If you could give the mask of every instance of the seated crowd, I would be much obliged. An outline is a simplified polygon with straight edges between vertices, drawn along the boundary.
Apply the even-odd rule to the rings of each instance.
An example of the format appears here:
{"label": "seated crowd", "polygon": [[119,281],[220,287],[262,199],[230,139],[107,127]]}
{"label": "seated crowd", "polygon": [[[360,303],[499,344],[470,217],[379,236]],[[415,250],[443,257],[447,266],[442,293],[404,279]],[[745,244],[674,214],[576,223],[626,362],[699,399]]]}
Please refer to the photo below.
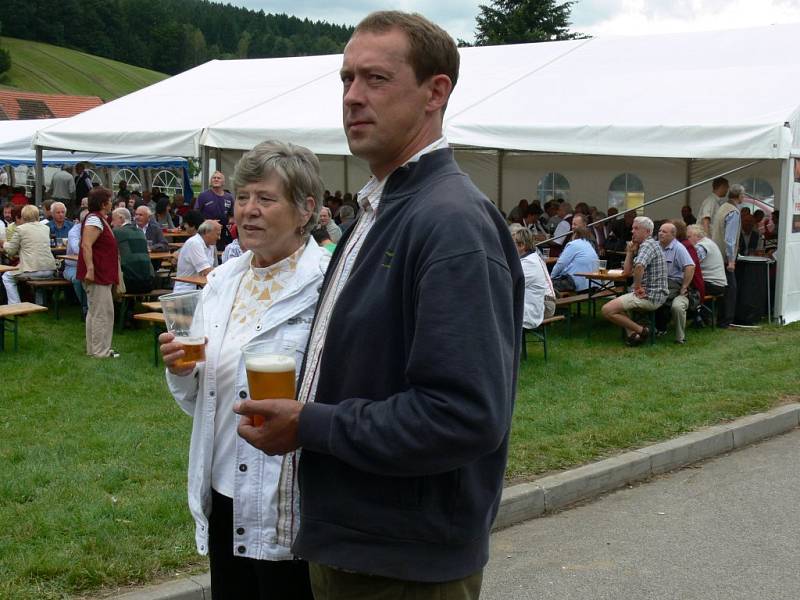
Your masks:
{"label": "seated crowd", "polygon": [[[537,200],[532,203],[522,200],[508,215],[512,235],[520,252],[526,277],[526,315],[541,315],[540,305],[550,296],[566,296],[586,291],[591,283],[582,273],[596,273],[601,259],[610,267],[619,267],[618,280],[632,280],[631,290],[608,301],[601,309],[604,318],[624,329],[627,345],[640,345],[652,335],[665,335],[670,321],[674,324],[676,344],[686,344],[687,317],[697,327],[705,327],[708,313],[700,309],[708,297],[719,299],[717,327],[729,328],[735,319],[737,298],[736,263],[738,256],[773,256],[777,243],[778,210],[774,211],[768,220],[763,211],[738,206],[746,199],[745,189],[720,177],[713,181],[711,194],[703,202],[697,218],[689,205],[681,208],[681,219],[660,221],[657,225],[649,218],[630,210],[621,215],[611,207],[607,216],[583,202],[573,208],[567,201],[549,201],[542,208]],[[655,331],[632,318],[637,313],[654,313]],[[550,263],[551,269],[544,284],[533,255]],[[542,319],[526,320],[525,328],[536,328]]]}
{"label": "seated crowd", "polygon": [[[705,325],[699,309],[707,295],[720,299],[718,326],[727,328],[733,322],[736,304],[736,258],[741,255],[772,255],[777,245],[778,210],[767,219],[763,211],[738,207],[745,196],[743,187],[717,177],[696,218],[690,206],[681,207],[681,218],[656,223],[630,209],[620,216],[616,208],[609,208],[607,215],[583,202],[573,205],[560,199],[544,203],[521,201],[508,215],[512,235],[518,249],[526,277],[525,328],[534,328],[554,313],[558,296],[584,293],[591,283],[582,273],[595,272],[601,259],[633,280],[630,291],[611,300],[602,307],[602,316],[625,330],[626,344],[639,345],[653,334],[664,335],[670,321],[674,323],[675,342],[683,345],[688,315],[696,327]],[[189,235],[173,256],[177,277],[204,277],[217,265],[248,250],[239,241],[233,214],[233,195],[225,189],[225,175],[216,171],[210,178],[211,185],[192,204],[180,193],[171,198],[157,189],[147,191],[129,190],[125,181],[120,182],[107,217],[117,247],[124,286],[128,293],[147,293],[156,287],[156,274],[161,261],[151,259],[150,253],[170,250],[164,231],[180,227]],[[0,246],[4,262],[18,263],[19,270],[6,272],[2,278],[8,303],[20,302],[17,279],[64,277],[72,282],[85,319],[90,307],[75,261],[66,260],[60,273],[50,247],[66,247],[66,255],[80,254],[82,226],[88,213],[86,197],[79,202],[74,195],[79,184],[87,187],[84,169],[76,169],[75,184],[66,168],[55,177],[49,194],[69,197],[44,201],[41,211],[30,203],[24,188],[0,185],[3,218],[0,222]],[[311,234],[315,241],[332,253],[360,210],[354,195],[325,191],[318,222]],[[631,318],[636,313],[655,312],[655,331]],[[194,283],[175,282],[175,291],[197,289]]]}

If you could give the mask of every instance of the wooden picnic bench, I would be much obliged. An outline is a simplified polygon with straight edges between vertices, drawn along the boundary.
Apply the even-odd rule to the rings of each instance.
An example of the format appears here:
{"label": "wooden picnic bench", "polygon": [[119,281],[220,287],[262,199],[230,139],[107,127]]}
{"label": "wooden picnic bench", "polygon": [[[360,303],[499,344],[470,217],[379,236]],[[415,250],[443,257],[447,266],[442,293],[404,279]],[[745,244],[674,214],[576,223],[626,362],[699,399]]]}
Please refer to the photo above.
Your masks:
{"label": "wooden picnic bench", "polygon": [[22,303],[0,305],[0,351],[5,351],[5,334],[7,326],[12,333],[13,337],[13,346],[15,353],[18,349],[18,318],[26,315],[48,311],[47,307],[27,302],[20,302]]}
{"label": "wooden picnic bench", "polygon": [[25,279],[24,275],[17,278],[18,283],[25,283],[35,290],[43,290],[45,297],[45,303],[47,304],[48,297],[52,296],[56,320],[60,320],[59,300],[64,288],[72,288],[72,282],[63,278],[45,279]]}
{"label": "wooden picnic bench", "polygon": [[126,312],[130,302],[135,303],[138,301],[143,301],[158,297],[172,292],[172,290],[166,289],[154,289],[149,292],[141,293],[127,293],[119,295],[119,300],[120,306],[117,318],[117,331],[121,333],[124,325]]}
{"label": "wooden picnic bench", "polygon": [[150,312],[146,313],[140,313],[133,316],[134,320],[150,323],[152,327],[154,344],[154,366],[158,366],[159,358],[159,347],[158,338],[161,333],[166,330],[165,319],[162,312]]}
{"label": "wooden picnic bench", "polygon": [[521,352],[521,360],[527,360],[527,345],[529,342],[529,334],[533,336],[533,341],[543,344],[544,356],[545,363],[547,361],[548,351],[547,329],[550,324],[565,320],[565,315],[554,315],[554,316],[543,320],[541,324],[536,329],[523,329],[523,336]]}

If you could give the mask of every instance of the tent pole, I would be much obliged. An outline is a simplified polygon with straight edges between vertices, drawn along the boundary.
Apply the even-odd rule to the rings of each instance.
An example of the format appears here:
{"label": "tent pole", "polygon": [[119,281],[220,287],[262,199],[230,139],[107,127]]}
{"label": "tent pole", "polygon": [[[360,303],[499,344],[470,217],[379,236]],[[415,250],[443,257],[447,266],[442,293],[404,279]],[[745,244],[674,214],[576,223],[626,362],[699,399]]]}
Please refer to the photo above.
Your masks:
{"label": "tent pole", "polygon": [[687,188],[685,192],[685,196],[684,203],[685,206],[691,206],[690,197],[690,190],[689,186],[691,185],[691,168],[693,159],[687,159],[686,164],[686,172],[685,185]]}
{"label": "tent pole", "polygon": [[343,171],[344,183],[343,188],[345,193],[349,191],[349,164],[347,155],[343,155]]}
{"label": "tent pole", "polygon": [[798,158],[791,158],[782,161],[781,180],[781,188],[780,217],[778,227],[778,243],[777,252],[781,259],[777,263],[775,294],[774,302],[776,321],[780,324],[786,324],[784,315],[788,308],[785,302],[792,291],[788,289],[786,262],[789,256],[788,252],[789,246],[788,241],[792,228],[793,212],[792,193],[794,184],[794,165]]}
{"label": "tent pole", "polygon": [[[682,188],[673,191],[640,205],[638,208],[642,208],[662,201],[669,198],[685,192],[691,189],[707,184],[717,177],[723,177],[761,163],[766,159],[760,159],[729,170]],[[624,217],[624,211],[615,215],[593,222],[592,225],[597,225]],[[553,241],[556,237],[552,237],[535,244],[538,246],[543,245]],[[563,234],[558,237],[563,237],[569,234]]]}
{"label": "tent pole", "polygon": [[38,207],[42,205],[43,197],[44,175],[43,170],[43,151],[40,146],[36,146],[35,149],[35,203]]}
{"label": "tent pole", "polygon": [[497,207],[502,211],[503,201],[503,167],[505,152],[503,149],[498,150],[497,171]]}

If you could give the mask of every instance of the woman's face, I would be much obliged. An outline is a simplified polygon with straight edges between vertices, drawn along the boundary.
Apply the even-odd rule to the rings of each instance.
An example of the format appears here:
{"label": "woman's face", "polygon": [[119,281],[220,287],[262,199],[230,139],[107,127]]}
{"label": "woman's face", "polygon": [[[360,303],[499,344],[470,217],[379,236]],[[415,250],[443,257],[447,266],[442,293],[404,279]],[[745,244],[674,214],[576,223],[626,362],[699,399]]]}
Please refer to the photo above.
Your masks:
{"label": "woman's face", "polygon": [[314,200],[308,197],[305,211],[300,212],[292,200],[286,197],[281,180],[274,174],[263,180],[245,185],[237,190],[234,213],[242,246],[253,251],[255,258],[255,265],[259,267],[269,266],[294,253],[304,241],[299,231],[309,219],[314,207]]}

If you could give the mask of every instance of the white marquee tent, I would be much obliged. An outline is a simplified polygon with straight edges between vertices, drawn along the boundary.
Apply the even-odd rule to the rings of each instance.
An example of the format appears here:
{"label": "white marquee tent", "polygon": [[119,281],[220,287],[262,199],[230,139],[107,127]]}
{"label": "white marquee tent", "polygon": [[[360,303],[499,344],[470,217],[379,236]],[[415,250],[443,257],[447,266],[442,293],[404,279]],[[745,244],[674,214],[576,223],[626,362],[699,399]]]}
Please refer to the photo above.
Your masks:
{"label": "white marquee tent", "polygon": [[[800,233],[792,233],[792,216],[800,211],[794,180],[793,156],[800,155],[800,63],[793,52],[800,25],[794,24],[722,32],[673,34],[641,37],[614,37],[538,44],[462,49],[461,77],[446,112],[445,132],[461,164],[488,196],[508,210],[521,197],[533,198],[546,175],[557,173],[569,184],[563,196],[603,206],[612,180],[623,174],[636,175],[649,199],[756,160],[762,161],[731,176],[734,181],[755,180],[772,188],[777,208],[782,208],[777,313],[785,322],[800,320]],[[35,144],[41,147],[121,153],[200,155],[206,148],[227,166],[244,150],[265,139],[276,138],[303,144],[322,155],[327,187],[357,190],[368,174],[363,164],[349,156],[341,126],[339,56],[235,61],[214,61],[37,132]],[[655,219],[674,215],[682,202],[698,203],[708,192],[708,186],[647,209]]]}

